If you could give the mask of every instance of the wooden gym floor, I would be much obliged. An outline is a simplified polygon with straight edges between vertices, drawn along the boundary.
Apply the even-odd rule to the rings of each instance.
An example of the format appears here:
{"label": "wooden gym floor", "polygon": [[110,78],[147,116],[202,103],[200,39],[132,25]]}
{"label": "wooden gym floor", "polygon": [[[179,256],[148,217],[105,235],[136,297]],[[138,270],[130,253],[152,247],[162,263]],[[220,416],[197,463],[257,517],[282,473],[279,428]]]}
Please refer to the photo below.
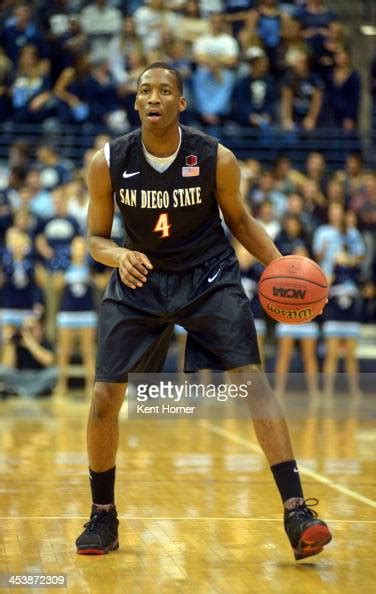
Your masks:
{"label": "wooden gym floor", "polygon": [[248,420],[237,419],[167,420],[127,419],[125,407],[120,423],[121,437],[117,477],[117,505],[120,516],[120,548],[117,552],[98,557],[78,556],[73,543],[89,514],[89,495],[85,446],[85,431],[88,403],[72,397],[40,401],[15,399],[0,403],[0,465],[2,478],[0,489],[0,574],[67,574],[68,588],[15,589],[19,592],[41,592],[155,594],[249,594],[338,594],[375,592],[376,571],[374,559],[376,518],[375,429],[374,403],[363,396],[360,402],[349,403],[348,413],[336,420],[334,413],[339,404],[311,403],[303,396],[308,414],[289,423],[307,497],[320,498],[319,513],[330,524],[335,540],[319,555],[296,564],[283,531],[281,505],[264,457],[260,452]]}

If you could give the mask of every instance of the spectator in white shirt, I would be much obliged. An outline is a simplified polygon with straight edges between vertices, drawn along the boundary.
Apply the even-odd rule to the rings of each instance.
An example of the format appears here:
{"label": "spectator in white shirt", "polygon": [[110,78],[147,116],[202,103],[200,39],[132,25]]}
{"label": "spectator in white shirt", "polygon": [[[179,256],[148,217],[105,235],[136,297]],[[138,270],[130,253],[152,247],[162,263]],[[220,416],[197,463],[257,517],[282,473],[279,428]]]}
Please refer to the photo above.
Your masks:
{"label": "spectator in white shirt", "polygon": [[200,66],[209,66],[214,64],[226,67],[234,67],[238,61],[239,48],[236,40],[231,35],[226,32],[226,27],[223,15],[214,12],[211,17],[210,21],[211,27],[211,34],[201,36],[196,39],[193,45],[193,55],[195,59]]}
{"label": "spectator in white shirt", "polygon": [[82,10],[81,17],[81,24],[83,31],[89,36],[91,51],[91,56],[94,60],[98,58],[102,59],[109,56],[109,42],[114,36],[120,33],[122,26],[122,14],[120,10],[109,5],[108,0],[95,0],[95,2],[90,4]]}
{"label": "spectator in white shirt", "polygon": [[179,21],[179,17],[175,13],[170,10],[166,9],[164,0],[149,0],[148,5],[139,7],[133,14],[137,35],[141,38],[145,52],[156,49],[160,46],[162,39],[162,35],[163,31],[172,31],[176,30]]}

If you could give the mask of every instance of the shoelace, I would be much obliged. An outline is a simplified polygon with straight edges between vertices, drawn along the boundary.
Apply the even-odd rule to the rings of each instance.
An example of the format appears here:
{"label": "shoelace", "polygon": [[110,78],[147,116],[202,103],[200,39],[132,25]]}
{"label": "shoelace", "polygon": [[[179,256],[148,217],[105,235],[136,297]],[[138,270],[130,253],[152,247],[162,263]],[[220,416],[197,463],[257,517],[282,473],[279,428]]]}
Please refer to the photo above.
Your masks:
{"label": "shoelace", "polygon": [[315,498],[309,498],[304,500],[302,504],[293,509],[290,513],[295,513],[298,519],[304,519],[308,517],[317,517],[318,515],[316,511],[310,508],[318,505],[319,500]]}
{"label": "shoelace", "polygon": [[105,517],[108,512],[106,512],[96,511],[91,519],[85,524],[84,523],[84,527],[88,529],[89,532],[95,532],[99,527],[105,518]]}

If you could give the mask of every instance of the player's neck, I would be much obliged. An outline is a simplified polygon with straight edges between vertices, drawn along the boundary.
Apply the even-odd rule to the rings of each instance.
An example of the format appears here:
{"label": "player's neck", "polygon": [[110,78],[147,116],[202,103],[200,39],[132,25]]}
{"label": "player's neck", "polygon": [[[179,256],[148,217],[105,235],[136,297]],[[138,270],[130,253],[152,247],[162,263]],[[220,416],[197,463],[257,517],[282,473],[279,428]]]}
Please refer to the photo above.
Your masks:
{"label": "player's neck", "polygon": [[142,141],[147,152],[156,157],[167,157],[174,154],[178,149],[180,142],[180,136],[179,125],[177,125],[168,130],[158,131],[154,131],[143,129],[142,132]]}

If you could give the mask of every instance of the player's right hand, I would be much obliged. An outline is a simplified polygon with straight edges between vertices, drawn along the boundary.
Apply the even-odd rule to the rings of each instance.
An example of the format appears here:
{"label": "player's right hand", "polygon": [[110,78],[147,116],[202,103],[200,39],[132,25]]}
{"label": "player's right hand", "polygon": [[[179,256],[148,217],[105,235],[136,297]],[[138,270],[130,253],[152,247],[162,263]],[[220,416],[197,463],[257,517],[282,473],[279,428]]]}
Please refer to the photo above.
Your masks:
{"label": "player's right hand", "polygon": [[140,252],[127,250],[120,256],[119,265],[119,272],[122,282],[127,286],[133,289],[140,287],[146,282],[148,273],[153,267],[150,261],[146,255]]}

